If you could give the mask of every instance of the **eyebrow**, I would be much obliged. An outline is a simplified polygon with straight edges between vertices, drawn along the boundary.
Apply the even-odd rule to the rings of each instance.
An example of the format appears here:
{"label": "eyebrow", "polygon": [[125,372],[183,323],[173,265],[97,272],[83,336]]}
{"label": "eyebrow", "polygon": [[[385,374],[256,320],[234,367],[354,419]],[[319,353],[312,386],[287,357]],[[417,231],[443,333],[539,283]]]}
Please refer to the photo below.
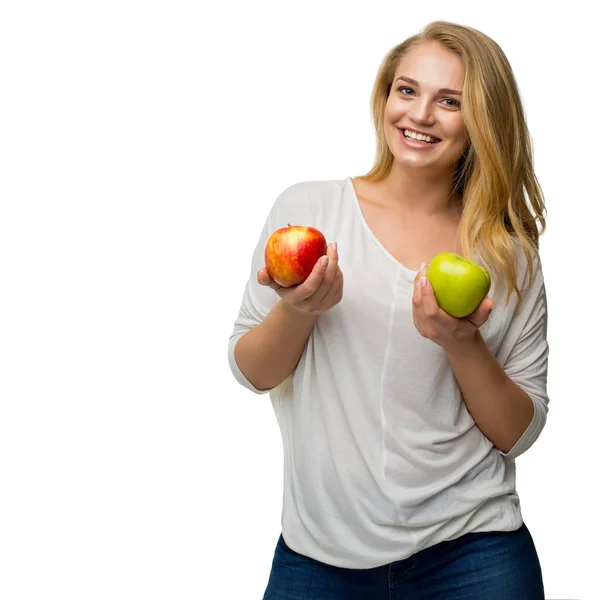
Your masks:
{"label": "eyebrow", "polygon": [[[442,88],[438,90],[438,93],[443,93],[461,96],[463,95],[460,91],[447,88]],[[415,80],[406,76],[401,75],[396,79],[396,83],[399,80],[403,80],[413,85],[418,87],[419,83]]]}

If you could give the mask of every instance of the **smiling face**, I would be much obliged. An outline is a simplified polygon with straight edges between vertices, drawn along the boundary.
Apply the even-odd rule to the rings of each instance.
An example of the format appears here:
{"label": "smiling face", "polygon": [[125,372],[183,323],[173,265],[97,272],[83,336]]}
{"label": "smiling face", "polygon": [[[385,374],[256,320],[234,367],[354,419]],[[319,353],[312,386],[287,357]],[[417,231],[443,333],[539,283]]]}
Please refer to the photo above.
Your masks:
{"label": "smiling face", "polygon": [[[467,136],[461,109],[462,99],[458,93],[463,89],[464,69],[461,57],[437,42],[428,42],[410,49],[400,60],[396,69],[384,112],[384,135],[396,162],[407,167],[430,167],[437,171],[453,171],[467,144]],[[436,143],[406,139],[404,129],[430,135]]]}

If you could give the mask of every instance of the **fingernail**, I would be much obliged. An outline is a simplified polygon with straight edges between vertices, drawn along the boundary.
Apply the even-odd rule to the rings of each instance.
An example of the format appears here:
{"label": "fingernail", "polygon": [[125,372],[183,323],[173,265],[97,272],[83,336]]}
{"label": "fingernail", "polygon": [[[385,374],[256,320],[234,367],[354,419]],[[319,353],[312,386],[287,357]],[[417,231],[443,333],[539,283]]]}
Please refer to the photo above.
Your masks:
{"label": "fingernail", "polygon": [[419,270],[420,272],[426,265],[426,263],[424,262],[422,263],[421,264]]}
{"label": "fingernail", "polygon": [[425,277],[421,277],[420,279],[420,283],[421,287],[425,287],[427,284],[427,278]]}
{"label": "fingernail", "polygon": [[335,241],[331,243],[332,247],[334,251],[337,251],[337,241],[336,243]]}
{"label": "fingernail", "polygon": [[320,263],[322,267],[326,267],[328,263],[329,259],[328,256],[323,256],[321,259],[321,263]]}

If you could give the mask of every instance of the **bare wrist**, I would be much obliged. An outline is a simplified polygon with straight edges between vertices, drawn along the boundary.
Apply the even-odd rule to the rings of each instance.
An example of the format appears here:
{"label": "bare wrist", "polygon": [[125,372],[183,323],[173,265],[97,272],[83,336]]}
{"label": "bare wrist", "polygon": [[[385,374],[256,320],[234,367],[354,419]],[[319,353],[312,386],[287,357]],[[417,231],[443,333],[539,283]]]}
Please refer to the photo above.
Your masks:
{"label": "bare wrist", "polygon": [[485,343],[478,329],[473,336],[462,338],[446,344],[443,347],[446,353],[450,357],[460,358],[473,352],[478,352],[482,342],[485,346]]}
{"label": "bare wrist", "polygon": [[287,302],[281,298],[280,303],[281,311],[289,317],[300,323],[308,323],[306,324],[314,323],[317,319],[318,315],[315,315],[304,312],[296,308]]}

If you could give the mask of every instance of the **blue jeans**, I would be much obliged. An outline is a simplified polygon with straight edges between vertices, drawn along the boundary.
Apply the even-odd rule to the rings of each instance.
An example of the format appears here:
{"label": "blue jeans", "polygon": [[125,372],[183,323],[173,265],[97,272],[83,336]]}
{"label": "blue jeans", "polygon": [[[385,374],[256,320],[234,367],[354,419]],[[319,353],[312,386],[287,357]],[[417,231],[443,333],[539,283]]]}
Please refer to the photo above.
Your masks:
{"label": "blue jeans", "polygon": [[405,559],[375,568],[363,569],[349,569],[327,565],[297,553],[289,548],[280,535],[275,551],[270,576],[263,600],[544,600],[542,575],[538,557],[530,532],[523,524],[517,531],[508,532],[469,533],[454,540],[446,541],[425,549]]}

